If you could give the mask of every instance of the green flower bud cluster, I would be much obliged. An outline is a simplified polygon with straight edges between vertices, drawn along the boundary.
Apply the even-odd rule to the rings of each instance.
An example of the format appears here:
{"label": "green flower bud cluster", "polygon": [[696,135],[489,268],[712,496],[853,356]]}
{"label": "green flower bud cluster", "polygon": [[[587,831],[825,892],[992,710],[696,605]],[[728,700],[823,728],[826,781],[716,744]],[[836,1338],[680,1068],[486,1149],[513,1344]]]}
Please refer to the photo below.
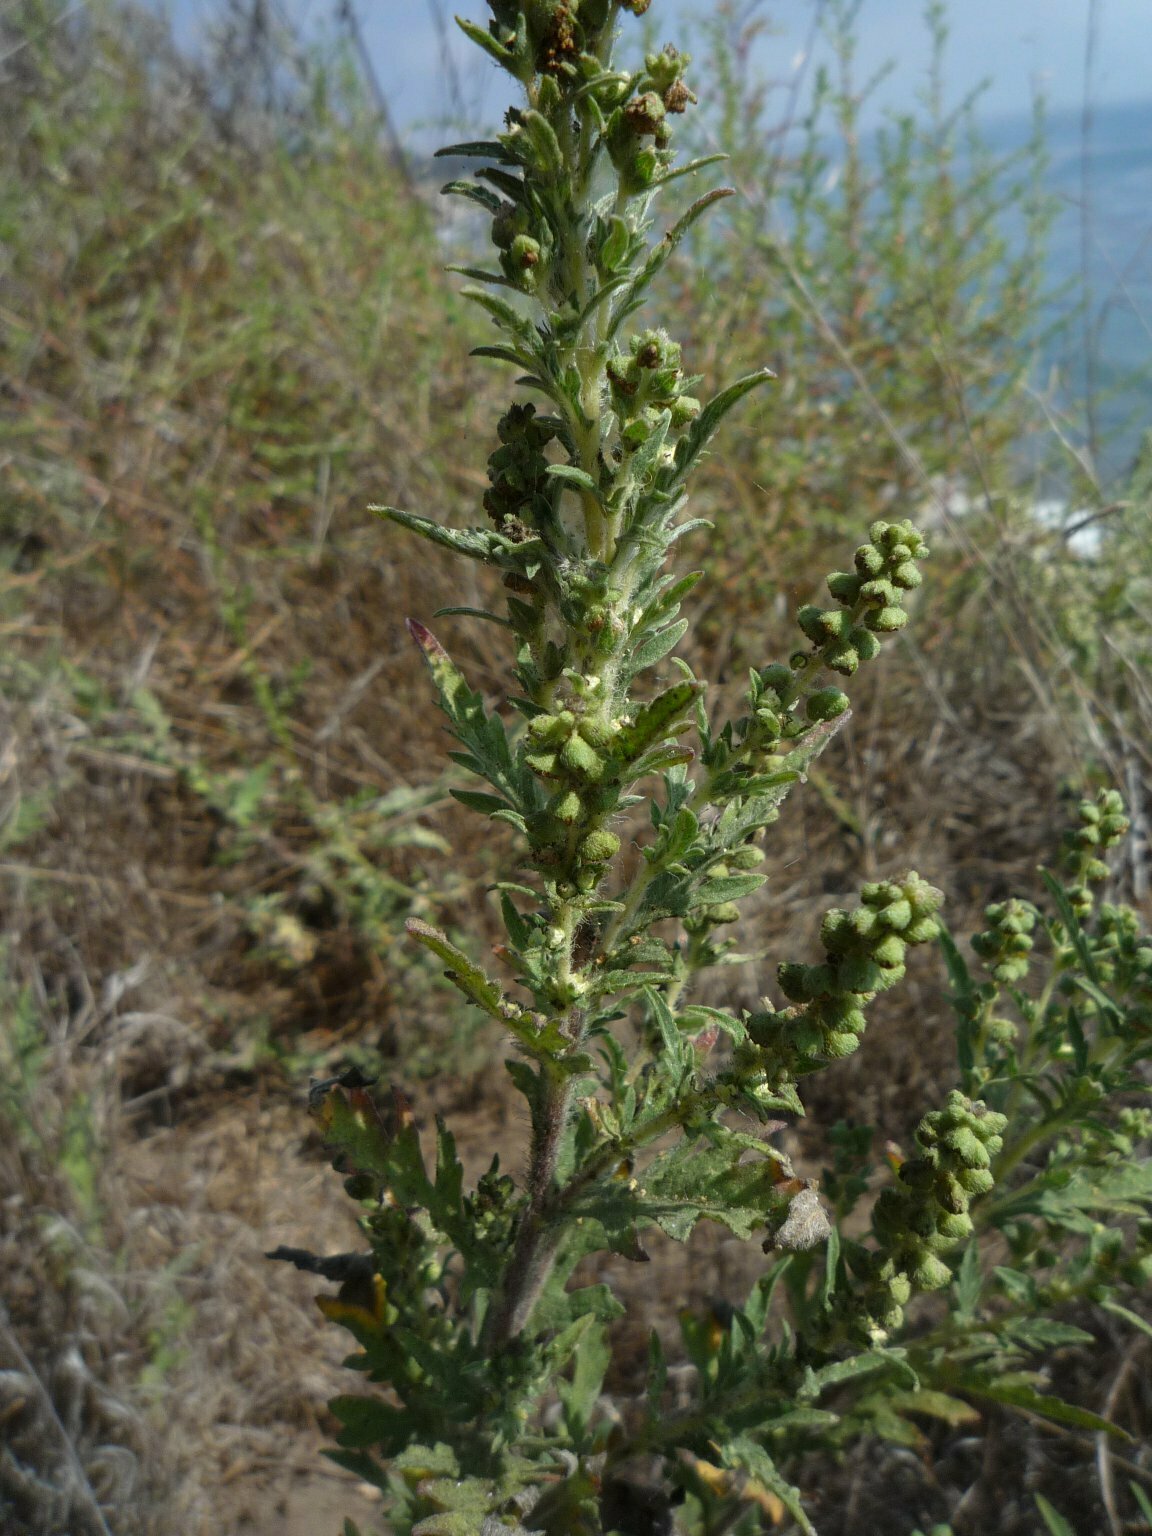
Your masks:
{"label": "green flower bud cluster", "polygon": [[[749,769],[755,773],[776,771],[794,742],[808,734],[814,724],[833,721],[848,710],[848,698],[838,687],[820,688],[804,696],[798,685],[797,673],[788,665],[777,663],[752,671],[746,699],[748,713],[725,727],[706,747],[704,761],[715,775],[719,793],[741,792]],[[776,815],[769,815],[764,825],[774,823]]]}
{"label": "green flower bud cluster", "polygon": [[[697,909],[683,918],[685,930],[690,934],[703,934],[712,927],[737,922],[742,914],[739,904],[734,901],[726,901]],[[708,874],[710,879],[723,879],[733,874],[753,872],[767,859],[764,850],[751,842],[736,849],[723,860],[709,865]]]}
{"label": "green flower bud cluster", "polygon": [[1119,1111],[1113,1124],[1109,1125],[1099,1122],[1084,1125],[1079,1131],[1080,1142],[1084,1152],[1094,1161],[1104,1164],[1126,1163],[1141,1155],[1148,1142],[1152,1140],[1152,1109],[1129,1106]]}
{"label": "green flower bud cluster", "polygon": [[[780,663],[774,663],[760,670],[755,676],[750,700],[760,742],[764,746],[771,746],[782,737],[788,739],[804,734],[804,722],[790,716],[795,704],[796,677],[792,668]],[[848,697],[837,687],[831,686],[812,691],[804,699],[805,716],[810,723],[830,721],[845,713],[849,706]]]}
{"label": "green flower bud cluster", "polygon": [[593,655],[609,656],[627,633],[627,621],[621,610],[619,590],[609,584],[605,567],[598,562],[589,561],[583,567],[565,575],[561,611],[566,619],[572,617],[592,643]]}
{"label": "green flower bud cluster", "polygon": [[[554,75],[577,69],[600,46],[609,11],[608,0],[537,0],[525,6],[513,0],[488,0],[494,19],[489,23],[489,34],[509,56],[507,66],[524,81],[533,74]],[[635,0],[631,5],[625,0],[624,8],[639,13],[648,7],[644,0]]]}
{"label": "green flower bud cluster", "polygon": [[[753,672],[747,698],[749,713],[713,741],[704,759],[715,772],[738,758],[738,770],[772,771],[773,758],[781,741],[795,741],[814,725],[830,723],[848,711],[849,699],[839,687],[829,686],[808,690],[811,677],[821,664],[844,675],[854,675],[861,662],[873,659],[881,648],[878,634],[902,627],[908,617],[900,605],[902,593],[919,585],[922,578],[915,562],[929,554],[921,535],[909,522],[891,524],[879,520],[870,527],[871,542],[856,549],[854,573],[832,573],[827,579],[829,590],[842,607],[828,610],[809,604],[801,608],[797,616],[800,627],[815,648],[812,652],[796,651],[787,664],[775,663]],[[721,777],[717,783],[727,790],[729,782]]]}
{"label": "green flower bud cluster", "polygon": [[474,1194],[465,1197],[465,1211],[477,1239],[487,1242],[496,1253],[506,1249],[514,1229],[519,1205],[519,1198],[514,1179],[499,1172],[498,1162],[494,1161],[488,1171],[479,1178]]}
{"label": "green flower bud cluster", "polygon": [[943,894],[912,871],[899,880],[868,883],[861,890],[861,905],[852,911],[833,909],[826,914],[820,930],[827,957],[820,965],[784,964],[777,969],[780,988],[797,1007],[753,1016],[748,1022],[749,1038],[775,1055],[800,1059],[806,1069],[817,1062],[844,1057],[857,1050],[866,1026],[865,1007],[877,993],[894,985],[905,975],[906,947],[936,939],[940,928],[935,916],[943,901]]}
{"label": "green flower bud cluster", "polygon": [[564,708],[556,713],[537,716],[528,725],[529,748],[525,759],[533,770],[543,777],[565,779],[579,785],[601,782],[608,771],[607,753],[618,730],[604,724],[596,715],[578,715],[571,709]]}
{"label": "green flower bud cluster", "polygon": [[552,514],[547,473],[548,462],[543,450],[557,435],[556,426],[538,417],[533,403],[515,403],[500,420],[497,428],[500,445],[487,460],[490,488],[483,496],[483,506],[500,530],[508,533],[507,520],[516,519],[538,529]]}
{"label": "green flower bud cluster", "polygon": [[[464,29],[522,83],[537,80],[530,109],[510,108],[500,142],[509,161],[525,169],[519,178],[500,168],[479,172],[504,195],[455,183],[446,188],[483,204],[493,215],[491,235],[505,280],[524,293],[566,298],[570,273],[558,278],[552,269],[558,252],[571,246],[573,230],[561,125],[576,96],[616,166],[624,196],[633,197],[651,191],[672,162],[670,118],[696,99],[682,78],[689,59],[670,48],[647,57],[644,71],[637,79],[605,68],[601,55],[611,8],[606,0],[537,0],[526,6],[493,0],[487,39],[473,23],[462,23]],[[647,7],[643,0],[624,6],[638,15]]]}
{"label": "green flower bud cluster", "polygon": [[824,609],[809,603],[798,612],[798,623],[828,668],[847,676],[854,675],[860,663],[875,657],[881,644],[877,636],[902,629],[909,618],[902,605],[904,593],[918,587],[923,579],[916,563],[930,553],[919,531],[908,521],[895,524],[879,520],[870,526],[870,542],[856,549],[853,572],[835,572],[827,578],[828,590],[841,609]]}
{"label": "green flower bud cluster", "polygon": [[[542,714],[529,721],[526,764],[544,779],[557,783],[546,808],[528,819],[529,842],[537,862],[583,893],[593,888],[605,866],[619,850],[620,838],[597,822],[615,807],[618,796],[618,770],[610,751],[620,728],[593,713],[580,714],[567,707],[553,714]],[[577,823],[581,828],[578,840],[574,834]]]}
{"label": "green flower bud cluster", "polygon": [[492,221],[491,238],[498,251],[501,269],[510,282],[528,292],[534,291],[552,253],[554,238],[548,223],[522,203],[505,202],[500,205]]}
{"label": "green flower bud cluster", "polygon": [[[972,1198],[989,1193],[993,1187],[992,1159],[1001,1150],[1007,1118],[953,1089],[943,1109],[926,1114],[915,1134],[922,1153],[904,1163],[898,1172],[899,1185],[883,1190],[873,1210],[873,1231],[894,1277],[904,1276],[915,1288],[939,1290],[951,1282],[951,1269],[940,1257],[974,1231],[969,1209]],[[908,1296],[904,1286],[888,1287],[892,1301],[901,1306]]]}
{"label": "green flower bud cluster", "polygon": [[618,351],[607,361],[606,370],[614,412],[620,425],[621,441],[627,450],[636,450],[647,440],[664,409],[671,412],[673,430],[680,430],[700,413],[700,401],[683,391],[698,381],[684,377],[681,371],[681,347],[660,328],[633,335],[629,341],[630,356]]}
{"label": "green flower bud cluster", "polygon": [[[1123,1001],[1125,1028],[1133,1032],[1145,1032],[1152,1028],[1152,937],[1144,930],[1138,913],[1129,906],[1102,903],[1092,930],[1088,935],[1097,980]],[[1058,964],[1071,973],[1064,985],[1069,990],[1080,962],[1080,952],[1070,938],[1057,946]]]}
{"label": "green flower bud cluster", "polygon": [[1100,906],[1096,933],[1093,938],[1093,952],[1098,974],[1103,982],[1116,985],[1128,993],[1146,997],[1152,1006],[1152,936],[1144,931],[1138,913],[1130,906],[1105,903]]}
{"label": "green flower bud cluster", "polygon": [[1028,973],[1033,942],[1032,936],[1039,915],[1032,903],[1016,898],[1012,898],[1004,902],[988,905],[984,915],[990,926],[987,930],[976,935],[971,940],[972,948],[980,957],[995,980],[1004,984],[1012,984],[1022,980]]}
{"label": "green flower bud cluster", "polygon": [[[1078,807],[1078,825],[1065,834],[1065,864],[1069,874],[1083,883],[1099,882],[1107,878],[1108,870],[1102,856],[1108,850],[1118,845],[1127,833],[1130,825],[1121,795],[1114,789],[1099,792],[1095,801],[1083,800]],[[1073,901],[1078,910],[1084,899],[1084,893],[1076,889],[1080,902]]]}
{"label": "green flower bud cluster", "polygon": [[426,1337],[438,1331],[438,1316],[427,1307],[425,1297],[429,1289],[439,1284],[443,1277],[444,1265],[428,1235],[403,1207],[392,1202],[377,1207],[369,1217],[367,1223],[389,1307],[406,1318],[423,1315],[428,1319]]}
{"label": "green flower bud cluster", "polygon": [[[754,769],[763,770],[771,767],[770,758],[783,739],[793,739],[803,734],[806,724],[795,717],[796,676],[792,669],[784,664],[774,663],[752,673],[747,698],[750,713],[738,723],[736,734],[740,743],[740,757]],[[809,718],[833,718],[847,709],[848,699],[836,689],[820,690],[821,694],[837,694],[844,704],[838,706],[828,697],[816,707],[824,712]]]}
{"label": "green flower bud cluster", "polygon": [[[637,82],[635,93],[613,111],[607,121],[604,138],[609,155],[619,176],[622,190],[628,195],[636,195],[652,188],[671,163],[672,132],[668,117],[683,113],[688,105],[698,100],[682,78],[691,58],[668,45],[662,52],[645,56],[645,72]],[[637,3],[630,7],[639,14]]]}

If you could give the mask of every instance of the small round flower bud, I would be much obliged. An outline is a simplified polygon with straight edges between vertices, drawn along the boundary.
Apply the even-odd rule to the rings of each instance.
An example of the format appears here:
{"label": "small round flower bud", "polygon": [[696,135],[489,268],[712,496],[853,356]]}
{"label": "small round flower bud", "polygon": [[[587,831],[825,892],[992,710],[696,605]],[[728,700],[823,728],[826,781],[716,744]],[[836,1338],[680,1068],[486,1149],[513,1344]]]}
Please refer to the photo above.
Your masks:
{"label": "small round flower bud", "polygon": [[579,794],[574,790],[569,790],[560,796],[552,805],[553,814],[562,822],[570,824],[576,822],[584,811]]}
{"label": "small round flower bud", "polygon": [[848,606],[854,605],[860,594],[862,579],[857,573],[836,572],[829,575],[826,583],[831,596],[837,601]]}
{"label": "small round flower bud", "polygon": [[848,698],[842,691],[834,687],[817,690],[806,701],[806,713],[809,719],[815,722],[831,720],[843,714],[848,708]]}
{"label": "small round flower bud", "polygon": [[806,984],[809,967],[796,963],[785,963],[778,966],[777,977],[781,989],[786,997],[795,1002],[807,1001],[809,997]]}
{"label": "small round flower bud", "polygon": [[768,689],[775,693],[781,700],[791,688],[794,674],[790,668],[780,663],[775,663],[762,669],[759,674],[761,683]]}
{"label": "small round flower bud", "polygon": [[516,237],[513,241],[509,253],[512,264],[523,269],[528,269],[537,265],[541,258],[541,247],[538,241],[527,234],[523,234]]}
{"label": "small round flower bud", "polygon": [[836,953],[843,952],[850,944],[855,934],[853,921],[855,914],[850,915],[844,909],[834,908],[827,912],[821,924],[820,935],[821,941],[829,952]]}
{"label": "small round flower bud", "polygon": [[868,906],[862,906],[851,913],[848,923],[848,930],[855,939],[866,939],[873,935],[878,925],[879,919],[879,913]]}
{"label": "small round flower bud", "polygon": [[994,1179],[990,1170],[985,1168],[960,1168],[956,1174],[957,1182],[972,1196],[982,1195],[991,1192],[994,1186]]}
{"label": "small round flower bud", "polygon": [[562,763],[570,772],[588,780],[597,781],[604,775],[605,761],[587,742],[580,734],[574,732],[565,744],[560,754]]}
{"label": "small round flower bud", "polygon": [[941,1290],[952,1282],[952,1273],[948,1265],[932,1254],[925,1254],[912,1268],[912,1280],[923,1290]]}
{"label": "small round flower bud", "polygon": [[898,934],[892,933],[873,947],[872,953],[877,962],[887,969],[897,967],[902,965],[905,953],[905,946]]}
{"label": "small round flower bud", "polygon": [[889,606],[869,613],[865,616],[865,624],[874,631],[881,633],[894,632],[905,627],[908,621],[908,615],[901,607]]}
{"label": "small round flower bud", "polygon": [[847,1032],[833,1032],[826,1037],[824,1049],[830,1060],[842,1059],[854,1053],[862,1043],[857,1035]]}
{"label": "small round flower bud", "polygon": [[859,596],[869,607],[882,608],[898,604],[898,598],[896,590],[892,583],[881,578],[862,583]]}
{"label": "small round flower bud", "polygon": [[595,717],[589,716],[582,719],[578,726],[579,734],[588,745],[598,751],[607,751],[620,728]]}
{"label": "small round flower bud", "polygon": [[970,1236],[974,1228],[974,1224],[971,1217],[963,1212],[946,1214],[940,1218],[938,1230],[941,1237],[949,1246]]}
{"label": "small round flower bud", "polygon": [[854,561],[858,574],[866,580],[878,576],[884,568],[884,561],[881,552],[868,544],[859,547],[855,553]]}
{"label": "small round flower bud", "polygon": [[765,861],[766,855],[763,849],[749,844],[736,849],[729,857],[728,862],[731,868],[738,871],[749,871],[756,868]]}
{"label": "small round flower bud", "polygon": [[835,610],[823,610],[816,606],[810,604],[802,607],[797,614],[797,623],[806,636],[815,644],[820,644],[829,639],[839,637],[845,627],[845,615]]}
{"label": "small round flower bud", "polygon": [[903,1273],[896,1273],[888,1283],[889,1294],[896,1305],[902,1307],[907,1304],[911,1297],[912,1289],[911,1283],[907,1275]]}
{"label": "small round flower bud", "polygon": [[620,849],[620,838],[607,829],[598,829],[589,833],[580,843],[579,850],[581,857],[590,863],[608,863]]}
{"label": "small round flower bud", "polygon": [[891,902],[881,909],[878,915],[878,920],[886,927],[894,931],[899,932],[907,928],[912,920],[912,907],[910,902],[905,899],[901,898]]}
{"label": "small round flower bud", "polygon": [[699,416],[702,407],[700,400],[695,397],[687,395],[678,395],[671,403],[672,426],[676,429],[681,429]]}
{"label": "small round flower bud", "polygon": [[831,670],[846,676],[852,676],[859,669],[860,655],[856,648],[847,643],[829,644],[822,654],[826,666]]}

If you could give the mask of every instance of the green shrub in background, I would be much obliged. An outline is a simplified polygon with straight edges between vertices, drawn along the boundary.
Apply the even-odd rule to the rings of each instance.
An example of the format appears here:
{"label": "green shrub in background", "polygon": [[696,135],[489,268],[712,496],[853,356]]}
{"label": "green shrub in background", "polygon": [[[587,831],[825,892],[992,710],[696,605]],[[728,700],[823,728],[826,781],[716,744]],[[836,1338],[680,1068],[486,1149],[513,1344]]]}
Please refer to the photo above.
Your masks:
{"label": "green shrub in background", "polygon": [[[819,8],[812,27],[831,63],[770,86],[754,69],[754,43],[772,24],[760,0],[718,6],[697,24],[712,81],[691,139],[698,151],[722,150],[741,195],[689,236],[676,301],[688,351],[704,367],[739,366],[764,345],[783,382],[758,400],[756,426],[703,474],[702,503],[723,508],[723,537],[713,563],[727,615],[744,610],[769,623],[766,600],[806,582],[850,523],[908,505],[922,509],[939,535],[937,653],[963,651],[990,690],[1009,694],[1030,671],[1031,689],[1080,742],[1080,767],[1123,781],[1141,830],[1144,798],[1136,765],[1148,726],[1146,622],[1139,618],[1150,542],[1146,445],[1127,475],[1108,483],[1096,474],[1090,424],[1096,407],[1073,397],[1080,381],[1040,373],[1039,363],[1067,333],[1091,295],[1076,284],[1051,292],[1046,260],[1058,202],[1044,187],[1048,162],[1043,100],[1037,99],[1031,140],[1016,153],[996,153],[981,125],[979,92],[952,105],[947,101],[947,6],[931,0],[922,9],[933,60],[919,110],[890,115],[874,133],[867,128],[868,105],[881,76],[861,81],[857,65],[861,4],[837,0]],[[1002,630],[1007,668],[971,645],[974,609]],[[1098,538],[1087,560],[1075,535]],[[1147,891],[1147,875],[1136,865],[1135,891]],[[770,529],[773,559],[760,552]]]}
{"label": "green shrub in background", "polygon": [[1024,387],[1041,346],[1044,261],[1054,204],[1041,188],[1044,160],[1042,117],[1026,150],[1008,157],[992,154],[978,125],[975,97],[951,107],[944,94],[947,28],[943,4],[925,7],[933,63],[921,110],[890,116],[875,134],[866,131],[866,114],[879,77],[861,82],[855,65],[860,4],[834,0],[819,11],[819,29],[832,63],[770,90],[754,71],[750,45],[769,24],[759,4],[720,6],[700,29],[715,87],[705,93],[703,123],[692,142],[724,151],[741,196],[726,206],[722,218],[694,235],[693,267],[684,277],[684,315],[694,355],[711,365],[747,357],[749,343],[767,345],[785,383],[759,404],[758,433],[733,446],[731,458],[756,483],[755,512],[729,508],[727,550],[735,568],[754,562],[766,588],[797,577],[750,559],[765,523],[800,550],[826,545],[864,515],[887,515],[892,506],[928,506],[945,487],[996,510],[993,528],[1007,519],[1001,498],[1033,477],[1042,452],[1040,411]]}
{"label": "green shrub in background", "polygon": [[1053,668],[1055,684],[1078,700],[1096,754],[1125,791],[1136,832],[1128,851],[1130,888],[1139,903],[1152,891],[1152,843],[1145,786],[1149,767],[1148,741],[1152,740],[1152,633],[1148,620],[1152,583],[1152,433],[1145,433],[1131,470],[1117,496],[1101,505],[1089,499],[1072,524],[1096,542],[1091,557],[1074,563],[1056,561],[1036,573],[1037,594],[1046,605],[1061,643],[1060,666]]}
{"label": "green shrub in background", "polygon": [[[529,1112],[524,1182],[493,1165],[469,1188],[448,1126],[426,1148],[401,1090],[382,1109],[357,1071],[314,1085],[311,1104],[360,1211],[369,1252],[332,1259],[280,1254],[343,1284],[322,1307],[358,1341],[352,1364],[377,1390],[335,1399],[344,1464],[388,1492],[391,1528],[428,1535],[754,1529],[763,1520],[810,1532],[809,1491],[792,1480],[803,1455],[871,1434],[913,1443],[919,1418],[972,1422],[989,1402],[1108,1435],[1108,1422],[1046,1389],[1045,1353],[1091,1336],[1059,1314],[1069,1299],[1088,1299],[1124,1312],[1149,1277],[1152,1193],[1146,1114],[1132,1106],[1149,1048],[1149,945],[1134,914],[1094,896],[1127,821],[1111,791],[1082,806],[1064,881],[1049,880],[1046,914],[1020,900],[995,904],[975,948],[993,979],[979,982],[947,940],[959,1021],[957,1085],[922,1117],[910,1156],[892,1150],[863,1234],[846,1219],[876,1183],[863,1136],[842,1130],[824,1183],[798,1175],[772,1137],[803,1110],[802,1079],[860,1048],[874,997],[902,981],[908,949],[939,938],[941,894],[915,872],[865,884],[855,906],[826,913],[817,960],[780,965],[775,995],[741,1015],[697,1001],[697,978],[735,959],[725,928],[769,875],[765,839],[790,791],[849,717],[841,686],[906,622],[927,547],[911,523],[878,519],[822,602],[802,606],[790,655],[752,670],[742,714],[726,720],[708,712],[704,684],[672,652],[688,626],[679,608],[704,573],[670,571],[692,473],[726,415],[772,375],[758,368],[702,403],[671,336],[635,318],[669,253],[725,191],[704,192],[653,245],[648,239],[662,188],[705,167],[674,165],[673,127],[696,98],[671,45],[624,73],[611,60],[617,22],[647,1],[493,0],[491,26],[460,25],[525,91],[496,140],[453,146],[481,167],[449,188],[491,214],[494,257],[465,290],[497,326],[481,353],[511,365],[533,400],[508,405],[488,464],[487,524],[462,530],[412,512],[380,508],[389,520],[490,570],[504,584],[506,613],[451,607],[500,627],[514,650],[514,690],[494,712],[424,623],[410,619],[456,743],[452,758],[478,781],[455,798],[520,835],[520,856],[496,884],[506,936],[494,951],[499,977],[422,919],[408,925],[462,995],[514,1042],[508,1071]],[[702,1220],[765,1248],[764,1272],[740,1307],[679,1320],[691,1379],[670,1384],[667,1334],[652,1333],[645,1389],[617,1403],[609,1399],[618,1342],[609,1256],[643,1264],[648,1232],[686,1242]],[[1049,948],[1039,989],[1024,986],[1039,937]]]}

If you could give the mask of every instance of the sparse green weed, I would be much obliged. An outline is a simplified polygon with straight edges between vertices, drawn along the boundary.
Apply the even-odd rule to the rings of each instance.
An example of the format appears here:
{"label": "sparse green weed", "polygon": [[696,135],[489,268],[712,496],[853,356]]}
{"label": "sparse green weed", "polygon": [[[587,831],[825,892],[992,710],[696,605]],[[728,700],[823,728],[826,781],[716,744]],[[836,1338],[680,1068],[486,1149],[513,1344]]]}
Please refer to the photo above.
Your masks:
{"label": "sparse green weed", "polygon": [[[669,570],[672,547],[701,522],[684,519],[689,479],[729,413],[773,378],[761,367],[702,401],[671,336],[634,319],[671,251],[726,191],[703,192],[654,245],[648,239],[663,187],[712,163],[674,164],[673,127],[695,100],[685,57],[670,45],[629,73],[611,62],[616,28],[645,1],[492,0],[491,26],[460,25],[524,90],[497,139],[453,147],[481,168],[446,188],[492,214],[493,261],[462,273],[498,333],[480,352],[513,368],[540,405],[516,398],[500,419],[483,502],[489,524],[465,529],[388,505],[382,516],[499,577],[507,612],[451,607],[509,632],[515,683],[494,709],[422,621],[408,620],[473,786],[452,791],[474,813],[520,834],[519,851],[496,886],[505,932],[491,971],[425,920],[407,926],[466,1000],[511,1038],[510,1079],[526,1103],[531,1134],[522,1184],[493,1164],[468,1188],[450,1128],[439,1121],[430,1157],[403,1091],[380,1107],[359,1069],[314,1085],[310,1102],[361,1215],[369,1253],[331,1258],[279,1254],[343,1285],[321,1308],[358,1341],[351,1365],[384,1390],[336,1398],[342,1463],[389,1493],[391,1529],[424,1535],[753,1530],[764,1521],[811,1533],[810,1491],[792,1481],[807,1452],[840,1450],[863,1436],[921,1444],[920,1421],[971,1424],[992,1404],[1108,1437],[1117,1427],[1053,1391],[1042,1366],[1049,1351],[1092,1341],[1062,1310],[1077,1300],[1115,1306],[1148,1283],[1152,1205],[1148,1114],[1133,1105],[1152,1046],[1145,995],[1152,952],[1135,913],[1095,898],[1128,821],[1114,791],[1082,803],[1063,879],[1047,878],[1047,916],[1018,900],[994,905],[975,945],[993,980],[979,983],[946,938],[959,1019],[957,1080],[922,1117],[909,1155],[892,1146],[880,1171],[867,1165],[871,1138],[845,1128],[824,1183],[797,1173],[776,1137],[804,1108],[802,1083],[861,1047],[875,998],[904,980],[909,949],[942,938],[941,893],[914,871],[864,883],[857,904],[826,912],[818,960],[779,965],[775,993],[751,1011],[705,1005],[698,979],[736,959],[727,928],[770,875],[766,833],[850,712],[842,688],[918,608],[930,627],[936,604],[920,595],[926,541],[909,521],[873,520],[849,567],[826,577],[827,598],[803,604],[787,657],[752,668],[741,714],[709,710],[705,685],[673,651],[688,626],[679,607],[706,573]],[[686,1243],[702,1221],[763,1245],[765,1269],[741,1305],[682,1313],[677,1353],[692,1369],[672,1384],[667,1331],[653,1330],[644,1389],[619,1403],[606,1397],[620,1350],[611,1259],[645,1263],[649,1232]],[[1044,933],[1052,957],[1035,997],[1022,986],[1034,937]],[[868,1196],[864,1233],[848,1220]]]}

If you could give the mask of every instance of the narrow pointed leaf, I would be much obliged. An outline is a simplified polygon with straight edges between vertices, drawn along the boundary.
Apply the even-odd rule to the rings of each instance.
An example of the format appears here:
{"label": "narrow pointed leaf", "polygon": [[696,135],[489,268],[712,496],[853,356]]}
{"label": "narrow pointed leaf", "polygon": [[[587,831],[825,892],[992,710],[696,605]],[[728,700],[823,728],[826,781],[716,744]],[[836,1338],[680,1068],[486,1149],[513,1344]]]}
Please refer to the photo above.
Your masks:
{"label": "narrow pointed leaf", "polygon": [[478,529],[461,530],[443,525],[425,516],[382,505],[370,504],[368,510],[376,515],[393,522],[448,550],[489,564],[493,563],[498,544],[488,530]]}
{"label": "narrow pointed leaf", "polygon": [[497,812],[510,809],[505,800],[497,796],[481,792],[452,788],[449,792],[452,797],[467,808],[490,816]]}
{"label": "narrow pointed leaf", "polygon": [[[665,186],[671,182],[700,170],[725,161],[729,158],[727,154],[715,153],[697,159],[670,171],[655,181],[655,186]],[[734,188],[721,188],[711,195],[713,199],[733,195]]]}
{"label": "narrow pointed leaf", "polygon": [[505,69],[515,74],[516,58],[483,28],[474,22],[457,16],[456,21],[462,32],[473,42]]}
{"label": "narrow pointed leaf", "polygon": [[564,464],[548,465],[547,475],[578,491],[592,495],[597,501],[602,503],[603,498],[599,487],[591,475],[577,466]]}
{"label": "narrow pointed leaf", "polygon": [[1051,1503],[1040,1493],[1035,1493],[1034,1498],[1036,1506],[1044,1521],[1051,1536],[1077,1536],[1076,1530],[1063,1515],[1059,1513]]}
{"label": "narrow pointed leaf", "polygon": [[523,1011],[505,997],[500,988],[472,961],[439,930],[419,919],[412,918],[405,923],[406,931],[447,964],[449,977],[462,993],[493,1018],[501,1022],[509,1022],[509,1015],[519,1018]]}
{"label": "narrow pointed leaf", "polygon": [[748,393],[777,377],[772,370],[765,367],[738,380],[715,396],[704,408],[677,444],[674,468],[665,472],[664,485],[671,486],[678,482],[697,459],[725,417]]}
{"label": "narrow pointed leaf", "polygon": [[658,662],[678,643],[688,628],[688,620],[677,620],[645,638],[633,652],[629,660],[630,669],[634,675]]}
{"label": "narrow pointed leaf", "polygon": [[622,730],[617,738],[614,749],[617,755],[627,761],[632,760],[669,733],[674,726],[682,722],[693,707],[697,698],[703,695],[706,686],[696,682],[682,681],[665,690],[638,711],[634,722]]}
{"label": "narrow pointed leaf", "polygon": [[[686,233],[699,218],[715,203],[734,194],[734,188],[717,188],[697,200],[666,233],[653,250],[646,262],[626,289],[612,316],[608,330],[609,337],[614,336],[623,322],[641,304],[643,295]],[[726,157],[717,156],[684,168],[684,172],[702,168],[706,164]]]}
{"label": "narrow pointed leaf", "polygon": [[480,158],[496,160],[506,164],[513,164],[517,163],[503,144],[498,141],[467,141],[447,146],[436,151],[433,158]]}
{"label": "narrow pointed leaf", "polygon": [[469,606],[448,606],[437,610],[433,616],[437,618],[444,616],[458,616],[469,617],[485,621],[510,629],[512,626],[507,618],[482,609]]}
{"label": "narrow pointed leaf", "polygon": [[1070,1403],[1022,1382],[1003,1382],[964,1378],[958,1384],[966,1391],[975,1396],[1020,1409],[1057,1423],[1098,1433],[1105,1433],[1120,1439],[1130,1440],[1131,1436],[1120,1427],[1092,1411]]}
{"label": "narrow pointed leaf", "polygon": [[482,696],[473,690],[436,637],[420,622],[409,619],[406,626],[425,657],[439,693],[441,706],[451,722],[454,735],[467,750],[462,754],[450,754],[454,759],[489,783],[518,815],[525,807],[525,773],[514,760],[504,724],[497,716],[487,714]]}
{"label": "narrow pointed leaf", "polygon": [[534,366],[533,360],[518,352],[513,347],[496,344],[486,344],[472,348],[469,355],[473,357],[502,361],[523,370]]}
{"label": "narrow pointed leaf", "polygon": [[455,180],[440,187],[441,195],[459,196],[477,203],[493,214],[498,213],[501,207],[501,201],[495,193],[471,181]]}
{"label": "narrow pointed leaf", "polygon": [[[449,264],[445,270],[485,284],[507,288],[516,292],[520,291],[517,285],[501,273],[493,272],[483,269],[461,264]],[[461,294],[472,298],[472,290],[461,289]]]}

